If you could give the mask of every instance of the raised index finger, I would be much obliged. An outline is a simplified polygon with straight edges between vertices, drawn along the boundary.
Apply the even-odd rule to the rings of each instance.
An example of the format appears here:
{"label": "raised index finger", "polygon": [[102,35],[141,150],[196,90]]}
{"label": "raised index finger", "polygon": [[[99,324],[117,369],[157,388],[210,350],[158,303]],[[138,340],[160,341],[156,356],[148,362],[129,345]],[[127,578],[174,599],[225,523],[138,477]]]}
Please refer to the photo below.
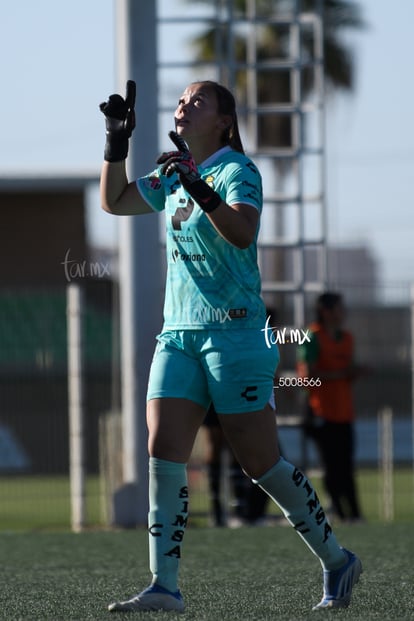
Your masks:
{"label": "raised index finger", "polygon": [[133,110],[135,105],[136,93],[136,85],[135,81],[131,80],[128,80],[126,86],[126,96],[125,101],[129,110]]}
{"label": "raised index finger", "polygon": [[168,135],[180,152],[189,152],[188,146],[182,137],[174,131],[170,131]]}

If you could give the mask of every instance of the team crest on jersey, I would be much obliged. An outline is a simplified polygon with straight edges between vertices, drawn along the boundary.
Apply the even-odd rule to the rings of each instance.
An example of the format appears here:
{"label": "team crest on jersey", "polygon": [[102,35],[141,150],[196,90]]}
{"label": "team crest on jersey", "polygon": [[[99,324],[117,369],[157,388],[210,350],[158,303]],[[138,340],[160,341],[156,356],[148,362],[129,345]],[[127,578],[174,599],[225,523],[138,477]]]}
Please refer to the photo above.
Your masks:
{"label": "team crest on jersey", "polygon": [[208,175],[204,181],[212,188],[214,188],[214,176],[212,175]]}

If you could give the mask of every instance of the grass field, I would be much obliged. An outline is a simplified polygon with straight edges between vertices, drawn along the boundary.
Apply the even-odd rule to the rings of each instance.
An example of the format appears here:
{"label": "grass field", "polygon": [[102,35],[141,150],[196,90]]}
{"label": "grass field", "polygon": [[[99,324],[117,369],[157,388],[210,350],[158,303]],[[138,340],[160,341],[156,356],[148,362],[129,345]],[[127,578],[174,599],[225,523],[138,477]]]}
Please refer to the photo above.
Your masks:
{"label": "grass field", "polygon": [[[175,619],[199,621],[299,621],[323,618],[359,621],[412,621],[414,617],[414,524],[382,525],[339,526],[335,531],[341,543],[356,551],[363,561],[364,573],[355,589],[350,609],[311,612],[311,608],[321,597],[321,572],[319,564],[291,528],[281,526],[237,529],[189,528],[184,542],[181,585],[186,602],[186,612],[182,615],[167,613],[137,613],[126,615],[132,619]],[[148,584],[147,553],[147,534],[143,528],[134,531],[73,533],[18,533],[0,534],[0,619],[40,621],[101,621],[125,616],[107,613],[106,606],[110,601],[130,595]]]}
{"label": "grass field", "polygon": [[[12,477],[0,476],[0,531],[54,530],[70,528],[70,493],[68,476],[17,476]],[[369,522],[383,522],[383,485],[377,469],[361,469],[357,476],[363,513]],[[394,521],[414,523],[414,476],[412,468],[396,468],[394,475]],[[87,478],[86,493],[86,502],[87,524],[93,527],[106,525],[103,513],[102,490],[97,476]],[[194,471],[190,476],[191,504],[191,515],[206,516],[209,508],[206,477],[199,471]],[[324,505],[326,505],[320,479],[312,473],[311,479]],[[207,525],[207,519],[199,516],[196,523],[200,525]],[[277,508],[269,504],[268,513],[279,513]]]}
{"label": "grass field", "polygon": [[[263,528],[221,529],[207,528],[208,499],[205,481],[199,472],[193,474],[191,499],[192,515],[184,544],[181,584],[187,606],[184,615],[137,613],[126,617],[137,619],[175,619],[199,621],[299,621],[323,617],[359,621],[414,621],[414,501],[412,468],[399,469],[394,474],[394,524],[382,524],[382,482],[377,470],[364,469],[357,474],[363,510],[368,523],[356,526],[338,526],[335,530],[341,543],[356,551],[363,559],[364,573],[355,591],[351,607],[345,610],[311,612],[312,607],[322,595],[322,579],[319,564],[291,528],[277,525]],[[101,490],[97,476],[87,480],[87,509],[89,532],[75,534],[69,533],[70,521],[69,485],[68,477],[0,477],[0,621],[82,621],[120,618],[107,612],[106,607],[110,601],[129,596],[149,583],[146,529],[106,532],[102,529]],[[318,476],[311,477],[321,498],[323,493]],[[269,508],[268,513],[278,513],[277,508]]]}

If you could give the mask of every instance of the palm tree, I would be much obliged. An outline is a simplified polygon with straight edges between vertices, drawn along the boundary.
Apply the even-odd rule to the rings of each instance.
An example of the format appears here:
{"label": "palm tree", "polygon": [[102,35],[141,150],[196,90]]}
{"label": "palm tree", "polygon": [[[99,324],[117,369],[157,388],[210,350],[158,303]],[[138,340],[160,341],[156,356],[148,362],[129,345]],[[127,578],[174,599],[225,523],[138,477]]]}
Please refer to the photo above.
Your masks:
{"label": "palm tree", "polygon": [[[327,94],[339,90],[352,90],[354,83],[354,67],[352,51],[340,38],[340,32],[344,28],[363,26],[356,3],[339,0],[328,0],[324,2],[323,15],[323,40],[322,44],[324,63],[324,79]],[[259,145],[276,144],[282,146],[292,146],[292,129],[287,117],[276,117],[267,115],[263,119],[262,127],[259,126]],[[258,81],[258,103],[274,102],[276,90],[282,101],[289,101],[289,96],[292,91],[289,72],[280,72],[273,75],[271,80],[266,79],[266,75],[261,75]],[[288,37],[274,28],[264,27],[263,32],[263,40],[258,49],[258,60],[268,60],[280,53],[280,47],[283,54],[288,44]],[[301,74],[301,85],[302,97],[305,98],[314,89],[314,72],[310,65],[304,64]],[[314,53],[313,44],[313,36],[309,29],[302,29],[302,52],[312,63]],[[315,8],[315,0],[307,0],[302,2],[302,12],[308,12]]]}
{"label": "palm tree", "polygon": [[[327,94],[337,91],[353,91],[355,75],[354,58],[350,45],[340,37],[344,31],[361,29],[366,26],[362,18],[360,6],[352,0],[256,0],[256,16],[258,20],[258,29],[256,58],[259,64],[263,63],[263,69],[257,69],[257,104],[285,103],[291,100],[290,96],[292,88],[289,71],[272,71],[266,68],[266,62],[288,57],[289,37],[288,28],[272,23],[271,18],[298,5],[301,13],[307,13],[315,10],[322,1],[323,9],[323,38],[324,78]],[[231,26],[229,22],[224,21],[218,25],[214,25],[192,41],[198,60],[211,62],[221,61],[223,69],[221,79],[225,82],[231,81],[231,76],[226,75],[226,66],[223,61],[230,58],[241,68],[236,73],[235,87],[237,91],[237,97],[241,104],[246,103],[246,72],[243,68],[247,61],[247,35]],[[292,142],[290,125],[288,116],[264,115],[258,129],[258,145],[262,147],[267,146],[290,146]],[[301,78],[302,95],[305,96],[313,90],[314,85],[312,69],[304,65]],[[232,0],[233,19],[246,18],[249,0]],[[313,56],[313,47],[312,36],[309,30],[303,29],[301,34],[302,38],[302,48],[309,61]],[[214,0],[187,0],[193,4],[201,3],[219,6],[228,4]],[[229,43],[233,49],[228,49]]]}

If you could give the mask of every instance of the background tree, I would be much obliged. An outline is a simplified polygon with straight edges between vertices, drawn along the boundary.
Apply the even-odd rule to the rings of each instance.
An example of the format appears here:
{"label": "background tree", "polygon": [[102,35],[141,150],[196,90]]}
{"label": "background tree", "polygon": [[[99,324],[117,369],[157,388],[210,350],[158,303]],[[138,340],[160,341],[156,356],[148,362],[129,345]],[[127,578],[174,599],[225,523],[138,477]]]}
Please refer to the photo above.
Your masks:
{"label": "background tree", "polygon": [[[351,0],[260,0],[256,0],[256,15],[259,21],[256,34],[257,44],[257,58],[259,62],[273,61],[289,57],[289,36],[288,27],[272,24],[270,19],[294,11],[296,6],[300,7],[300,13],[314,12],[320,3],[323,8],[323,36],[324,78],[327,95],[337,91],[353,91],[355,79],[355,63],[353,51],[350,44],[344,38],[344,33],[361,29],[365,27],[359,4]],[[247,62],[247,33],[234,28],[229,22],[224,21],[219,24],[215,23],[203,33],[192,40],[197,60],[212,62],[219,61],[223,66],[223,82],[229,82],[230,76],[226,75],[225,60],[230,58],[241,67],[236,72],[235,88],[242,110],[246,100],[246,71],[242,68]],[[280,103],[290,102],[292,89],[289,71],[274,71],[259,68],[257,76],[257,104]],[[266,122],[259,125],[258,146],[291,146],[291,131],[289,118],[276,115],[266,115]],[[304,65],[301,78],[302,95],[307,96],[313,90],[314,82],[311,68],[306,66],[306,62],[313,59],[313,37],[310,29],[303,28],[301,34],[302,39],[301,43]],[[233,19],[246,18],[249,4],[248,0],[232,0]],[[224,8],[228,3],[215,0],[186,0],[194,4],[199,3],[211,5],[220,8],[220,3]]]}

